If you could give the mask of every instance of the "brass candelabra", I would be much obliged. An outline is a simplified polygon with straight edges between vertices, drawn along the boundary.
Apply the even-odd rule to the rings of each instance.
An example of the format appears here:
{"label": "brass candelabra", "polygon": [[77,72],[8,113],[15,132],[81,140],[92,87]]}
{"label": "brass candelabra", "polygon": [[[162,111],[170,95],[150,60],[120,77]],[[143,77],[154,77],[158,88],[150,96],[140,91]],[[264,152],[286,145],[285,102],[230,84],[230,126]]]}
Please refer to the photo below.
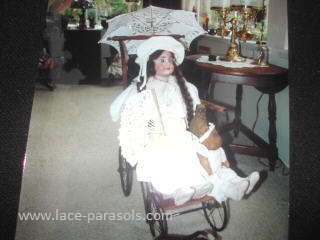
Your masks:
{"label": "brass candelabra", "polygon": [[[238,50],[238,46],[236,42],[236,25],[237,21],[236,18],[233,18],[229,21],[227,21],[227,17],[230,12],[233,10],[229,7],[211,7],[211,10],[214,10],[218,12],[220,16],[222,21],[220,24],[220,26],[217,30],[217,34],[222,37],[224,37],[228,36],[231,31],[231,36],[230,45],[228,49],[227,54],[224,56],[219,56],[219,59],[223,61],[240,62],[244,62],[245,58],[241,57],[239,52]],[[231,29],[229,30],[226,25],[228,24],[226,23],[231,23]]]}
{"label": "brass candelabra", "polygon": [[[236,42],[236,38],[241,41],[245,42],[252,39],[254,35],[250,31],[248,27],[249,20],[253,20],[257,17],[257,13],[262,9],[255,7],[243,5],[239,6],[231,6],[226,7],[211,7],[211,10],[217,11],[221,19],[220,25],[216,32],[220,36],[223,38],[227,36],[231,33],[230,45],[227,52],[226,56],[220,56],[220,60],[235,62],[244,62],[245,58],[241,56],[238,50],[238,45]],[[242,26],[241,30],[237,31],[237,25],[240,20],[242,22]],[[227,25],[229,22],[231,24],[230,31]],[[232,14],[231,20],[226,19],[231,16]]]}
{"label": "brass candelabra", "polygon": [[230,20],[231,26],[231,36],[230,45],[228,49],[227,54],[224,56],[220,56],[219,59],[223,61],[238,62],[244,62],[246,59],[240,55],[239,51],[238,50],[238,46],[236,42],[235,32],[236,28],[236,19],[234,18]]}

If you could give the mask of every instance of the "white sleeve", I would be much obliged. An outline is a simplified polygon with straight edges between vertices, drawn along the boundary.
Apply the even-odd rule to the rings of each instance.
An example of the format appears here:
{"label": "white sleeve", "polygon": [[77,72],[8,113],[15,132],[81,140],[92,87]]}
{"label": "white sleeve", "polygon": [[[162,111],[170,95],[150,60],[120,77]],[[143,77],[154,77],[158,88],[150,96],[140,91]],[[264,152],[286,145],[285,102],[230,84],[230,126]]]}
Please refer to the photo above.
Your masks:
{"label": "white sleeve", "polygon": [[137,94],[137,87],[135,83],[133,83],[125,89],[111,104],[109,109],[112,120],[113,121],[115,122],[119,120],[120,118],[121,113],[123,109],[124,105],[128,99],[129,99],[136,94]]}

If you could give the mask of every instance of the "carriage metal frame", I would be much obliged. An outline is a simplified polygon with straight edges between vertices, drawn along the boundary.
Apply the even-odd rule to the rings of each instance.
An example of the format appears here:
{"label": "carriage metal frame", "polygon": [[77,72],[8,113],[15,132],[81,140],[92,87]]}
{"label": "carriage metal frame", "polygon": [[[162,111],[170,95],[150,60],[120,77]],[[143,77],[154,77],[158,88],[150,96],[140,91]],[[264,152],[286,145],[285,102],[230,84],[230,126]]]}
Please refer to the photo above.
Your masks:
{"label": "carriage metal frame", "polygon": [[[166,198],[160,193],[156,191],[150,182],[140,182],[142,192],[146,218],[146,222],[149,226],[151,234],[154,238],[160,239],[168,235],[168,223],[167,218],[168,214],[173,217],[179,216],[196,211],[203,210],[204,216],[211,228],[213,236],[217,237],[217,232],[224,230],[227,225],[229,212],[227,203],[224,201],[220,203],[215,200],[214,197],[209,196],[205,196],[199,199],[192,199],[181,205],[175,205],[174,200],[170,198]],[[120,176],[122,192],[127,197],[129,196],[132,190],[135,167],[132,167],[121,154],[121,147],[119,147],[119,166],[118,171]]]}

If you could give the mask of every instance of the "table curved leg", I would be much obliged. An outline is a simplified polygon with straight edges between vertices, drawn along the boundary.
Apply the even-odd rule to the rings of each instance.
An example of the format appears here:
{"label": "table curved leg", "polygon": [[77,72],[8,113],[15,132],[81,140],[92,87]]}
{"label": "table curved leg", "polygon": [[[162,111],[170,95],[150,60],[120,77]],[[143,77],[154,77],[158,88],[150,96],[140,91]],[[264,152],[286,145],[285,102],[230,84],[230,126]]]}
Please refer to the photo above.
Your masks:
{"label": "table curved leg", "polygon": [[236,90],[236,102],[235,111],[234,128],[234,136],[237,138],[240,130],[241,120],[241,111],[242,111],[241,107],[241,103],[242,99],[243,89],[242,85],[237,85]]}
{"label": "table curved leg", "polygon": [[269,139],[269,166],[271,171],[273,171],[275,169],[275,165],[277,158],[278,154],[278,150],[276,144],[277,133],[276,130],[276,123],[275,125],[276,119],[276,107],[275,94],[269,94],[268,110],[269,118],[269,131],[268,135]]}

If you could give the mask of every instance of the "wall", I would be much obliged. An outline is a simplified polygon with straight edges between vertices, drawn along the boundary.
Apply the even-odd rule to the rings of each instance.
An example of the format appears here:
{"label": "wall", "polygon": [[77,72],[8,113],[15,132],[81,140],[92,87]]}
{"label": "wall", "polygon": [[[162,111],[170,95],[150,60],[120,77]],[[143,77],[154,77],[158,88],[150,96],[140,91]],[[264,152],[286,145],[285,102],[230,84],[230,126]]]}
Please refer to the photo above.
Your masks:
{"label": "wall", "polygon": [[[269,4],[268,25],[269,23],[268,33],[269,63],[283,67],[288,69],[288,55],[287,4],[286,0],[270,0]],[[279,157],[286,166],[289,167],[289,87],[276,94],[277,114],[276,129],[277,127],[277,144],[279,152]],[[261,93],[252,87],[243,87],[242,114],[242,120],[244,124],[251,128],[253,125],[256,118],[256,106]],[[268,103],[268,95],[263,95],[261,100],[259,103],[259,113],[258,120],[256,124],[255,131],[259,136],[266,140],[268,139],[268,111],[267,107]],[[198,46],[203,46],[210,47],[212,54],[219,55],[224,55],[228,48],[230,39],[221,39],[220,37],[210,36],[200,38]],[[230,104],[235,104],[235,86],[227,84],[220,83],[216,85],[215,92],[215,98]],[[250,43],[241,44],[241,52],[243,56],[251,56],[254,48],[256,44]]]}

